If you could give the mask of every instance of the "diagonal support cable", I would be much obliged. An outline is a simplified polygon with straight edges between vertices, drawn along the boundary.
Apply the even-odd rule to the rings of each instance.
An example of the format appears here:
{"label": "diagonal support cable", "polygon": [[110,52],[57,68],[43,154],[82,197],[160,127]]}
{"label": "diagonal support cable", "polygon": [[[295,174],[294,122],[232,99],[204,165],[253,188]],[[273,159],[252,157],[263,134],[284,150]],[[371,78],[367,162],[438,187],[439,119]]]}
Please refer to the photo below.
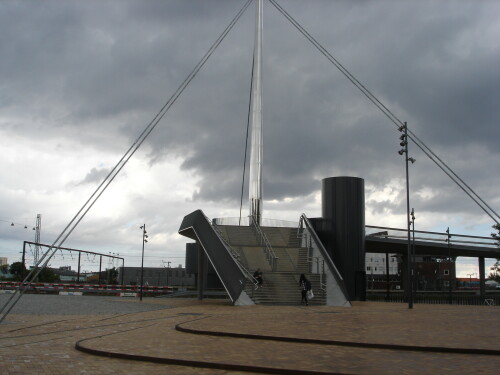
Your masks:
{"label": "diagonal support cable", "polygon": [[48,264],[57,251],[76,228],[81,221],[107,188],[113,181],[131,158],[144,142],[189,84],[195,77],[216,49],[229,33],[248,7],[252,0],[248,0],[231,21],[181,84],[147,126],[143,130],[138,137],[89,198],[60,234],[23,281],[19,290],[16,290],[0,310],[0,323],[3,321],[25,292],[24,284],[33,282],[40,273]]}
{"label": "diagonal support cable", "polygon": [[[310,34],[287,12],[274,0],[269,0],[274,7],[308,40],[357,88],[392,122],[399,128],[405,124],[367,88],[353,75],[334,57]],[[422,150],[427,157],[432,161],[488,215],[492,219],[499,225],[500,216],[467,184],[441,159],[422,141],[412,131],[408,130],[409,133],[408,138],[412,140],[415,145]]]}

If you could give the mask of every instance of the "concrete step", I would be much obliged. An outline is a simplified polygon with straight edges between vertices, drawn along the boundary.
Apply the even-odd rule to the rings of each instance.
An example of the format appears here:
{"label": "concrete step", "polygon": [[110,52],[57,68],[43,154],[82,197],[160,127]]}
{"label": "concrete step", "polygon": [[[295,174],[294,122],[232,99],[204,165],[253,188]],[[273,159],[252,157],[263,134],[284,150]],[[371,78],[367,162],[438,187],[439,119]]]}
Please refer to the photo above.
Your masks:
{"label": "concrete step", "polygon": [[[255,290],[251,286],[247,285],[246,290],[247,294],[258,304],[279,305],[293,305],[300,304],[301,298],[301,291],[298,282],[298,274],[291,272],[270,272],[262,274],[264,282],[262,287]],[[311,301],[311,305],[326,305],[326,295],[319,287],[319,275],[310,274],[306,275],[311,282],[313,291],[316,297]]]}

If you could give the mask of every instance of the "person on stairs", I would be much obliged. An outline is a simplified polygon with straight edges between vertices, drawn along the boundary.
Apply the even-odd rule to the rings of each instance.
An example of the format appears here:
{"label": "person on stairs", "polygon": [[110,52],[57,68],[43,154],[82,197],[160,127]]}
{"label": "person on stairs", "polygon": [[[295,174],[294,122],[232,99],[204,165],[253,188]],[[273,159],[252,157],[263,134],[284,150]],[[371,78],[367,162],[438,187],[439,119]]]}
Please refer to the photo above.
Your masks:
{"label": "person on stairs", "polygon": [[253,276],[254,278],[257,282],[256,289],[260,287],[262,287],[263,282],[262,271],[261,273],[260,268],[259,268],[254,272]]}
{"label": "person on stairs", "polygon": [[299,286],[301,290],[301,294],[302,300],[301,298],[301,303],[305,303],[306,306],[308,306],[308,301],[307,294],[310,289],[311,291],[311,285],[310,281],[306,278],[304,274],[301,274],[300,277],[299,282]]}

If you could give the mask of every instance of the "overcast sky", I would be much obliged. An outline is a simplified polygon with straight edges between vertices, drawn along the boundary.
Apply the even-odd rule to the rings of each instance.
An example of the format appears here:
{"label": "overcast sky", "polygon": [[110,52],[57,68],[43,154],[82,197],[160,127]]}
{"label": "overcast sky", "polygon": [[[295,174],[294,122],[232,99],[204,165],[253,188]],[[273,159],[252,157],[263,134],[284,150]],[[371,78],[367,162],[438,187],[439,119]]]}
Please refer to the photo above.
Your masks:
{"label": "overcast sky", "polygon": [[[73,216],[241,8],[245,0],[27,1],[0,1],[0,176],[0,256],[7,256],[10,263],[19,259],[23,240],[34,240],[35,215],[42,214],[41,242],[51,244]],[[496,211],[500,211],[500,150],[498,138],[500,115],[500,1],[321,1],[277,0],[309,32],[480,194]],[[183,265],[186,238],[176,234],[183,217],[198,208],[209,217],[237,217],[239,213],[252,59],[255,9],[253,3],[215,53],[118,177],[70,237],[64,246],[124,256],[126,265],[140,265],[142,237],[139,226],[146,222],[151,241],[146,245],[146,266],[162,266],[162,260]],[[321,215],[321,179],[332,176],[354,176],[365,178],[366,225],[405,227],[406,217],[404,158],[398,155],[400,137],[395,127],[268,2],[264,1],[263,91],[264,115],[264,218],[298,221],[301,212],[313,218]],[[410,144],[410,155],[418,160],[410,169],[411,205],[415,210],[417,229],[490,236],[492,221],[420,151]],[[475,263],[462,261],[461,275],[474,271]],[[245,186],[243,216],[248,215],[247,190]],[[83,269],[95,267],[95,259],[87,258]],[[70,261],[68,256],[54,260],[54,266]]]}

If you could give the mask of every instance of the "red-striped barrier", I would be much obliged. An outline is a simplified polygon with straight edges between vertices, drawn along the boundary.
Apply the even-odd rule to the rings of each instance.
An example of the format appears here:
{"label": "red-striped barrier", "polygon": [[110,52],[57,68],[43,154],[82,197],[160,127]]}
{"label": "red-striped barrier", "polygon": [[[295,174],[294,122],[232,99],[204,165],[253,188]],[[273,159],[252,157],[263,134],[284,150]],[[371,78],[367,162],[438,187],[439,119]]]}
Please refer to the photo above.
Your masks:
{"label": "red-striped barrier", "polygon": [[[113,293],[118,295],[124,292],[140,292],[140,286],[136,285],[109,285],[105,284],[101,285],[95,284],[79,284],[49,283],[24,283],[23,285],[26,290],[43,291],[57,291],[61,290],[68,291],[75,290],[91,292],[101,292],[109,294]],[[143,285],[143,293],[154,294],[167,294],[168,292],[173,290],[173,288],[169,286],[153,286]],[[0,289],[7,290],[13,290],[21,288],[21,282],[2,281],[0,284]]]}

